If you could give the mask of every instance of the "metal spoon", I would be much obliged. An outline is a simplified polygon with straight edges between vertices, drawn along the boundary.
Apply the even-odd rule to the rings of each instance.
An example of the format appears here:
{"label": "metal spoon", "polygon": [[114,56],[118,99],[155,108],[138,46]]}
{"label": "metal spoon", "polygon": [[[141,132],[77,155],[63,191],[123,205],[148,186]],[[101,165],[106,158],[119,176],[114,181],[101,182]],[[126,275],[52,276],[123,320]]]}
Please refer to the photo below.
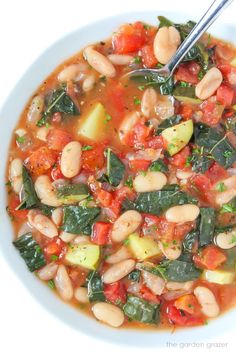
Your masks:
{"label": "metal spoon", "polygon": [[187,53],[208,28],[216,19],[223,11],[233,0],[215,0],[206,12],[186,38],[182,43],[178,49],[175,54],[166,65],[159,69],[140,69],[134,70],[126,74],[125,77],[144,76],[152,74],[157,75],[160,77],[168,79],[173,73],[177,66],[182,60]]}

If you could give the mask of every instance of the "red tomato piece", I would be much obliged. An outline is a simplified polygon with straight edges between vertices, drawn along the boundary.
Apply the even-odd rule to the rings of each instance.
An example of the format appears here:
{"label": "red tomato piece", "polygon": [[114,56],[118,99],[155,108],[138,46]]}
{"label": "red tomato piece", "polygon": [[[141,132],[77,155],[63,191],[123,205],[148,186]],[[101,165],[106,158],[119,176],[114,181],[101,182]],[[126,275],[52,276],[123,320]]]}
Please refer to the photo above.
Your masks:
{"label": "red tomato piece", "polygon": [[127,197],[129,199],[134,199],[135,195],[134,191],[129,188],[130,187],[124,186],[114,192],[113,195],[113,199],[111,204],[108,209],[109,209],[110,213],[111,214],[113,219],[115,219],[119,216],[123,200]]}
{"label": "red tomato piece", "polygon": [[209,178],[205,175],[201,174],[197,174],[191,178],[191,182],[199,191],[200,192],[204,194],[206,192],[210,190],[211,186],[211,184]]}
{"label": "red tomato piece", "polygon": [[217,101],[218,102],[226,107],[228,107],[232,105],[234,97],[234,89],[228,85],[224,84],[219,85],[221,86],[217,89],[216,95]]}
{"label": "red tomato piece", "polygon": [[59,259],[61,259],[64,255],[66,253],[67,247],[66,243],[63,241],[58,237],[54,237],[54,238],[50,240],[44,248],[44,252],[47,259],[51,260],[51,256],[55,255],[58,256]]}
{"label": "red tomato piece", "polygon": [[121,27],[119,32],[114,34],[112,38],[112,42],[113,48],[115,53],[121,54],[125,54],[137,51],[144,45],[146,41],[146,37],[144,25],[140,22],[137,22],[133,24],[128,24]]}
{"label": "red tomato piece", "polygon": [[142,171],[146,171],[150,165],[151,163],[151,161],[145,160],[141,159],[143,160],[131,160],[129,161],[130,169],[135,172]]}
{"label": "red tomato piece", "polygon": [[224,108],[223,106],[218,104],[210,99],[207,100],[205,100],[201,105],[201,107],[203,114],[202,118],[201,116],[201,121],[211,126],[211,125],[215,125],[219,123],[220,119],[221,119]]}
{"label": "red tomato piece", "polygon": [[170,160],[172,165],[173,165],[181,169],[185,167],[187,159],[191,154],[190,152],[190,148],[187,146],[186,145],[183,149],[172,157],[171,158]]}
{"label": "red tomato piece", "polygon": [[205,175],[210,181],[213,184],[219,181],[220,180],[224,179],[228,177],[228,174],[226,170],[221,166],[218,163],[214,162],[206,172]]}
{"label": "red tomato piece", "polygon": [[176,300],[175,299],[174,305],[178,310],[182,310],[190,314],[190,315],[199,316],[201,313],[200,306],[195,296],[191,294],[187,294],[182,296]]}
{"label": "red tomato piece", "polygon": [[171,302],[169,302],[165,307],[166,315],[169,321],[174,324],[181,326],[190,326],[199,325],[203,323],[203,319],[200,317],[196,317],[182,310],[177,309],[174,305],[173,301]]}
{"label": "red tomato piece", "polygon": [[196,266],[200,268],[212,270],[216,269],[218,267],[225,262],[227,258],[224,252],[217,247],[213,245],[209,245],[204,248],[199,254],[194,255],[193,259]]}
{"label": "red tomato piece", "polygon": [[65,178],[61,171],[59,164],[56,164],[56,166],[52,168],[51,172],[51,176],[54,181],[58,179],[63,179]]}
{"label": "red tomato piece", "polygon": [[98,190],[95,194],[95,196],[97,200],[103,207],[107,207],[111,205],[112,201],[113,197],[112,199],[112,194],[109,192],[102,189]]}
{"label": "red tomato piece", "polygon": [[25,163],[30,172],[36,175],[38,175],[42,174],[46,172],[55,164],[56,160],[56,154],[52,151],[47,148],[49,147],[43,146],[34,151],[25,161]]}
{"label": "red tomato piece", "polygon": [[82,168],[88,171],[93,172],[97,170],[97,169],[101,169],[104,165],[105,161],[104,152],[104,148],[103,144],[97,146],[95,145],[91,147],[94,147],[90,150],[84,151],[82,153]]}
{"label": "red tomato piece", "polygon": [[182,115],[183,119],[186,120],[190,119],[192,117],[193,111],[192,107],[188,105],[184,104],[186,105],[181,105],[180,109],[179,114]]}
{"label": "red tomato piece", "polygon": [[149,288],[144,285],[143,285],[140,290],[140,293],[143,299],[149,302],[151,302],[156,304],[160,304],[160,300],[159,296],[154,294]]}
{"label": "red tomato piece", "polygon": [[107,300],[113,303],[118,304],[121,302],[121,303],[125,303],[127,294],[126,291],[124,284],[120,281],[116,281],[116,282],[109,284],[105,284],[104,287],[104,294]]}
{"label": "red tomato piece", "polygon": [[225,76],[231,72],[231,68],[230,64],[220,64],[217,66],[218,68],[221,72],[223,76]]}
{"label": "red tomato piece", "polygon": [[190,62],[181,64],[180,64],[175,74],[175,79],[178,81],[182,81],[194,84],[198,83],[199,79],[198,80],[198,75],[201,68],[200,65],[193,61]]}
{"label": "red tomato piece", "polygon": [[70,134],[63,130],[59,129],[51,129],[48,134],[46,139],[48,147],[53,150],[60,151],[70,142],[72,141],[72,138]]}
{"label": "red tomato piece", "polygon": [[142,61],[145,67],[150,68],[152,68],[156,66],[157,64],[157,60],[154,54],[153,48],[153,44],[149,44],[144,46],[143,46],[141,50]]}
{"label": "red tomato piece", "polygon": [[8,207],[8,212],[10,216],[18,218],[23,220],[27,218],[28,210],[16,210],[19,205],[20,205],[20,201],[18,197],[14,196],[14,198],[11,198]]}
{"label": "red tomato piece", "polygon": [[159,136],[155,136],[151,138],[150,138],[146,141],[144,145],[145,145],[145,148],[162,149],[164,147],[164,143],[163,138],[160,134]]}
{"label": "red tomato piece", "polygon": [[188,223],[189,222],[181,224],[176,224],[174,233],[175,235],[175,237],[174,238],[178,240],[183,240],[183,239],[187,234],[189,232],[193,229],[193,223],[190,222]]}
{"label": "red tomato piece", "polygon": [[92,242],[98,245],[104,245],[108,243],[109,239],[109,234],[111,226],[111,224],[110,223],[102,222],[96,222],[93,226],[93,228],[91,238]]}

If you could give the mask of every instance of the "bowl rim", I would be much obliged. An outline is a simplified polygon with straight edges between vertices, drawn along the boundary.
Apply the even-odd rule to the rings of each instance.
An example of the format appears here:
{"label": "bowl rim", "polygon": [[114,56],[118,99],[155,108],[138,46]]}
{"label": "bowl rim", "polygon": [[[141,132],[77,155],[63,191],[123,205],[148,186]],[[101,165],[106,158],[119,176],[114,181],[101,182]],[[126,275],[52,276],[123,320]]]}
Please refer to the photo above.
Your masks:
{"label": "bowl rim", "polygon": [[[163,346],[170,342],[179,343],[185,341],[186,337],[196,341],[208,339],[219,333],[223,330],[228,331],[232,330],[232,326],[236,309],[232,309],[228,312],[218,318],[210,322],[209,326],[204,326],[179,330],[172,334],[168,331],[145,330],[143,331],[131,329],[114,329],[97,322],[80,311],[79,313],[72,307],[60,300],[55,302],[55,294],[43,284],[38,281],[37,277],[31,276],[18,254],[7,237],[0,241],[0,250],[8,266],[20,279],[27,291],[36,299],[39,304],[51,314],[64,323],[88,336],[93,336],[97,339],[111,342],[123,346],[140,346],[138,347]],[[82,41],[85,45],[95,41],[88,38],[94,38],[94,30],[99,33],[100,40],[104,38],[102,34],[100,38],[100,31],[95,29],[99,28],[103,34],[104,26],[116,28],[118,24],[139,19],[145,18],[145,21],[150,22],[155,18],[152,11],[138,11],[136,12],[129,12],[107,17],[103,19],[90,23],[78,28],[62,37],[48,47],[29,67],[21,77],[3,104],[0,113],[0,117],[7,119],[3,137],[3,143],[6,139],[6,144],[1,144],[1,152],[6,158],[0,159],[0,200],[5,201],[0,206],[0,213],[1,219],[0,228],[0,232],[10,234],[12,229],[10,221],[5,210],[6,194],[4,185],[7,153],[11,137],[14,127],[19,115],[29,98],[39,85],[41,81],[46,77],[45,72],[49,74],[54,68],[72,55],[76,53],[75,49],[65,55],[64,60],[62,55],[55,66],[55,61],[50,62],[45,70],[41,72],[42,80],[36,79],[32,79],[32,73],[41,69],[41,66],[47,64],[47,60],[62,47],[65,47],[65,42],[75,40],[77,36],[85,35]],[[176,12],[168,11],[161,11],[162,14],[172,16],[176,19]],[[185,18],[189,14],[181,12],[180,18]],[[90,32],[90,36],[86,38],[86,32]],[[81,44],[77,48],[82,48],[85,46]],[[6,117],[15,117],[12,120]],[[83,324],[79,323],[83,320]]]}

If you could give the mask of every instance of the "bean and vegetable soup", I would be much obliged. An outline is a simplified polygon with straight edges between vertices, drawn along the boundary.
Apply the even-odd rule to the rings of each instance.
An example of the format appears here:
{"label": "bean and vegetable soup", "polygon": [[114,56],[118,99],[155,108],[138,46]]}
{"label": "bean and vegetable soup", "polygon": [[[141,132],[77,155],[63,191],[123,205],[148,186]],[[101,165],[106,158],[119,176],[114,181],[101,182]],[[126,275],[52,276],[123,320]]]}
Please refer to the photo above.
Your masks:
{"label": "bean and vegetable soup", "polygon": [[195,24],[191,21],[178,25],[160,16],[158,28],[139,22],[123,25],[106,41],[89,46],[62,64],[42,83],[25,108],[14,132],[10,148],[7,186],[8,192],[8,211],[15,229],[15,239],[13,243],[29,269],[65,301],[91,314],[98,320],[113,327],[130,326],[145,328],[167,328],[204,325],[210,319],[218,316],[236,303],[235,263],[236,259],[236,51],[233,46],[206,34],[188,52],[172,77],[167,79],[154,74],[129,78],[123,76],[136,68],[160,68],[169,61]]}

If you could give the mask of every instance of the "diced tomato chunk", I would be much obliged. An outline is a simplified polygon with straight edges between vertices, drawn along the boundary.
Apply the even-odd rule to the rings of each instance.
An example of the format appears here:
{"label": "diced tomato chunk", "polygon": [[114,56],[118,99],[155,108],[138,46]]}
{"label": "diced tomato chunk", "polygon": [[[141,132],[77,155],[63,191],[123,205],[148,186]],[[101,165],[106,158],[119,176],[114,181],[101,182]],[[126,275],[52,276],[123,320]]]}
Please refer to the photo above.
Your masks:
{"label": "diced tomato chunk", "polygon": [[174,302],[172,301],[167,304],[163,308],[164,315],[166,314],[167,317],[170,322],[177,325],[182,326],[191,326],[203,324],[203,318],[194,316],[183,310],[178,309],[174,306]]}
{"label": "diced tomato chunk", "polygon": [[115,53],[121,54],[125,54],[137,51],[145,44],[146,40],[146,36],[144,26],[141,22],[137,22],[133,24],[128,24],[121,27],[118,33],[115,33],[112,38],[112,43],[114,50]]}
{"label": "diced tomato chunk", "polygon": [[214,162],[206,172],[205,175],[210,181],[213,184],[228,177],[228,174],[226,170],[221,166],[218,163]]}
{"label": "diced tomato chunk", "polygon": [[102,222],[96,222],[93,226],[93,228],[91,238],[92,242],[98,245],[104,245],[108,243],[109,239],[109,233],[111,228],[111,224],[110,223]]}
{"label": "diced tomato chunk", "polygon": [[110,212],[112,215],[115,220],[118,216],[119,216],[121,208],[122,203],[126,197],[132,200],[135,196],[135,194],[133,190],[126,186],[124,186],[114,192],[113,195],[113,199],[111,204],[109,207]]}
{"label": "diced tomato chunk", "polygon": [[234,89],[228,85],[227,85],[223,83],[217,90],[216,97],[218,102],[226,107],[227,107],[231,106],[234,98]]}
{"label": "diced tomato chunk", "polygon": [[119,83],[115,82],[114,85],[110,86],[109,85],[109,89],[107,93],[108,97],[108,104],[110,103],[112,111],[112,115],[114,115],[117,110],[120,114],[123,114],[125,110],[125,98],[126,92],[124,86]]}
{"label": "diced tomato chunk", "polygon": [[7,210],[10,216],[18,218],[23,220],[27,218],[28,210],[16,210],[16,208],[20,205],[20,201],[18,197],[14,196],[12,199],[11,197]]}
{"label": "diced tomato chunk", "polygon": [[159,136],[156,136],[148,138],[144,144],[145,148],[162,149],[164,147],[164,143],[163,138],[160,134]]}
{"label": "diced tomato chunk", "polygon": [[170,160],[172,165],[173,165],[179,168],[184,168],[186,164],[187,159],[190,155],[190,148],[187,146],[186,145],[183,149],[172,157],[171,158]]}
{"label": "diced tomato chunk", "polygon": [[210,190],[211,186],[211,184],[209,178],[205,175],[201,174],[197,174],[191,178],[191,184],[192,184],[197,188],[199,192],[204,193]]}
{"label": "diced tomato chunk", "polygon": [[105,284],[104,287],[104,294],[107,300],[115,304],[124,303],[126,302],[126,297],[127,295],[126,290],[124,284],[120,281],[116,281],[116,282],[109,284]]}
{"label": "diced tomato chunk", "polygon": [[190,222],[185,222],[187,223],[180,224],[176,224],[174,233],[175,235],[175,239],[179,240],[183,240],[183,239],[187,234],[189,232],[193,229],[193,224]]}
{"label": "diced tomato chunk", "polygon": [[104,207],[107,207],[111,205],[112,201],[113,198],[111,193],[102,189],[98,190],[95,194],[96,198],[99,203],[100,204]]}
{"label": "diced tomato chunk", "polygon": [[194,262],[197,267],[205,269],[214,270],[225,262],[227,258],[224,252],[217,247],[213,245],[209,245],[204,248],[199,254],[194,255],[194,259],[193,257]]}
{"label": "diced tomato chunk", "polygon": [[193,61],[189,62],[180,64],[175,74],[175,79],[178,81],[182,81],[194,84],[198,83],[199,79],[198,80],[198,75],[201,68],[199,64]]}
{"label": "diced tomato chunk", "polygon": [[58,179],[63,179],[65,178],[61,171],[60,166],[60,161],[58,161],[52,169],[51,172],[51,176],[54,181]]}
{"label": "diced tomato chunk", "polygon": [[135,172],[142,171],[146,171],[150,165],[151,163],[151,161],[140,159],[138,160],[130,160],[129,163],[131,170]]}
{"label": "diced tomato chunk", "polygon": [[223,75],[224,76],[225,76],[231,72],[231,68],[230,64],[227,64],[223,63],[225,64],[220,64],[217,66],[219,70],[220,70]]}
{"label": "diced tomato chunk", "polygon": [[182,115],[183,119],[186,120],[190,119],[193,113],[193,110],[191,106],[186,104],[182,105],[181,105],[180,109],[179,114]]}
{"label": "diced tomato chunk", "polygon": [[200,306],[195,296],[191,294],[187,294],[182,296],[176,300],[175,299],[174,305],[178,310],[182,310],[190,314],[191,315],[198,316],[201,314],[200,307]]}
{"label": "diced tomato chunk", "polygon": [[206,100],[201,104],[201,107],[203,115],[201,118],[201,121],[211,126],[211,125],[215,125],[219,123],[220,119],[221,119],[224,108],[224,106],[218,104],[210,99]]}
{"label": "diced tomato chunk", "polygon": [[54,237],[54,238],[50,240],[44,248],[44,253],[47,259],[50,260],[51,260],[51,256],[56,255],[54,256],[58,256],[59,259],[63,258],[64,254],[66,253],[67,247],[66,243],[63,241],[58,237]]}
{"label": "diced tomato chunk", "polygon": [[156,304],[160,304],[160,300],[159,296],[154,294],[147,286],[143,285],[140,290],[140,293],[143,299],[149,302],[155,303]]}
{"label": "diced tomato chunk", "polygon": [[42,174],[46,172],[55,164],[57,155],[52,151],[47,148],[49,147],[43,146],[34,151],[25,161],[25,163],[30,172],[36,175],[38,175]]}
{"label": "diced tomato chunk", "polygon": [[101,145],[93,145],[91,150],[83,151],[82,156],[82,168],[88,171],[93,172],[97,170],[97,169],[101,169],[104,165],[105,161],[104,152],[104,148],[103,144],[99,144]]}
{"label": "diced tomato chunk", "polygon": [[53,150],[60,151],[70,142],[72,141],[72,138],[70,134],[63,130],[59,129],[51,129],[48,134],[46,139],[48,147]]}
{"label": "diced tomato chunk", "polygon": [[149,44],[144,46],[143,46],[141,50],[142,61],[145,67],[150,68],[152,68],[156,66],[157,62],[157,60],[154,54],[153,48],[153,44]]}

